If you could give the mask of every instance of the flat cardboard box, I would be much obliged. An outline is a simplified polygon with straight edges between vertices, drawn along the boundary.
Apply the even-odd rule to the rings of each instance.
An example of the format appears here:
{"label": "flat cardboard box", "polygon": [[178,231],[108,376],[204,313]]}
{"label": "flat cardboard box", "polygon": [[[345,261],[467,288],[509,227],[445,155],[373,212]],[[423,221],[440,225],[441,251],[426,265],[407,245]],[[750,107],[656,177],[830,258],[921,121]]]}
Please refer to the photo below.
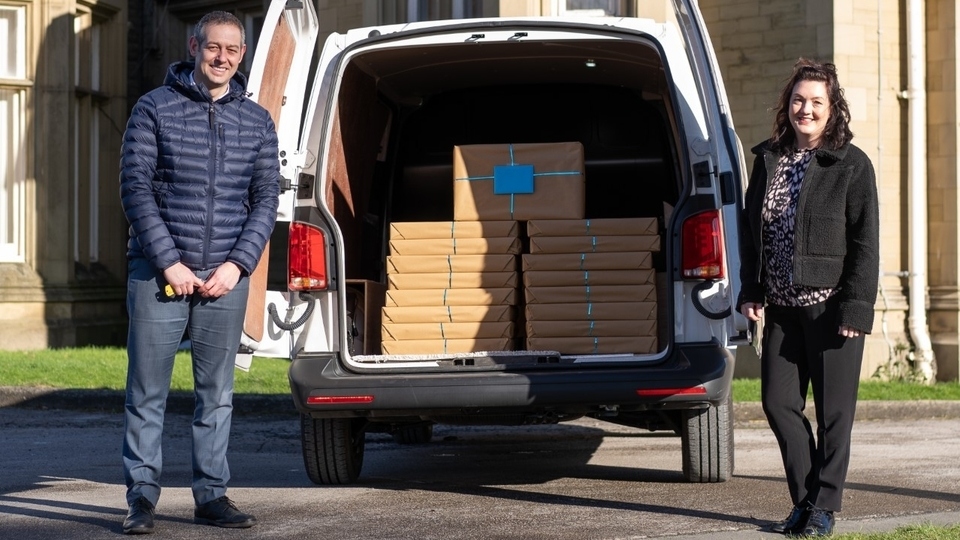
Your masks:
{"label": "flat cardboard box", "polygon": [[657,321],[653,319],[646,320],[612,320],[590,321],[585,320],[573,321],[526,321],[526,338],[549,337],[596,337],[657,336]]}
{"label": "flat cardboard box", "polygon": [[527,304],[599,303],[636,302],[657,302],[656,286],[652,284],[634,285],[561,286],[551,287],[524,287],[524,296]]}
{"label": "flat cardboard box", "polygon": [[387,276],[388,287],[393,290],[434,289],[485,288],[512,288],[518,286],[518,272],[458,272],[415,274],[391,274]]}
{"label": "flat cardboard box", "polygon": [[647,217],[649,218],[613,218],[577,220],[573,219],[543,220],[531,220],[526,223],[527,237],[552,236],[612,235],[659,235],[659,227],[657,218]]}
{"label": "flat cardboard box", "polygon": [[381,311],[382,323],[435,323],[444,322],[455,323],[478,322],[513,321],[515,317],[515,307],[506,305],[499,305],[495,306],[424,306],[402,307],[383,307]]}
{"label": "flat cardboard box", "polygon": [[660,251],[660,237],[653,235],[641,236],[552,236],[530,237],[529,242],[529,253],[533,254],[550,253],[556,254],[563,253],[583,253]]}
{"label": "flat cardboard box", "polygon": [[499,255],[438,255],[416,256],[386,256],[387,273],[435,273],[458,272],[512,272],[517,270],[518,259],[516,255],[503,254]]}
{"label": "flat cardboard box", "polygon": [[652,252],[638,252],[584,253],[540,254],[521,254],[523,271],[534,270],[588,270],[647,269],[652,268]]}
{"label": "flat cardboard box", "polygon": [[581,320],[656,320],[658,302],[608,302],[606,303],[579,303],[557,304],[532,304],[526,305],[524,311],[525,319],[529,321],[544,320],[574,321]]}
{"label": "flat cardboard box", "polygon": [[550,351],[557,351],[562,354],[644,354],[658,352],[656,336],[632,337],[556,337],[530,338],[526,339],[526,346],[527,350]]}
{"label": "flat cardboard box", "polygon": [[494,288],[492,289],[432,289],[410,290],[387,290],[385,297],[385,306],[476,306],[499,305],[516,305],[517,299],[517,288]]}
{"label": "flat cardboard box", "polygon": [[394,222],[390,224],[389,240],[455,238],[519,237],[519,223],[515,221],[447,221],[445,222]]}
{"label": "flat cardboard box", "polygon": [[579,142],[559,143],[497,144],[465,145],[455,146],[453,154],[454,190],[454,221],[462,221],[553,219],[583,219],[585,211],[585,185],[583,147]]}
{"label": "flat cardboard box", "polygon": [[414,355],[463,353],[493,351],[511,351],[515,349],[514,338],[484,338],[478,339],[416,340],[386,341],[382,342],[383,354],[394,355]]}
{"label": "flat cardboard box", "polygon": [[494,237],[492,238],[462,238],[391,240],[389,244],[390,254],[396,256],[421,255],[475,255],[498,254],[520,254],[520,239],[513,237]]}
{"label": "flat cardboard box", "polygon": [[582,285],[616,285],[647,284],[655,282],[655,271],[651,269],[638,269],[634,270],[574,270],[552,271],[547,270],[541,271],[532,270],[523,273],[523,286],[559,286]]}
{"label": "flat cardboard box", "polygon": [[438,339],[467,339],[490,338],[514,338],[514,323],[509,321],[503,322],[484,322],[450,323],[445,322],[433,323],[386,323],[382,325],[382,331],[383,341]]}

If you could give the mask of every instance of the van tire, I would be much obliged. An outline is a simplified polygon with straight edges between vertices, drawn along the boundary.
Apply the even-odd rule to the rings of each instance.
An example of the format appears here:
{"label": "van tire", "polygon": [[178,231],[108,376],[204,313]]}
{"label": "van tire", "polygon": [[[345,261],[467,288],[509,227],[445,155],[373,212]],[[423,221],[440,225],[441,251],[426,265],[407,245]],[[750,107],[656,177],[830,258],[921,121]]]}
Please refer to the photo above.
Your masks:
{"label": "van tire", "polygon": [[419,424],[403,425],[399,426],[390,433],[397,444],[408,445],[425,444],[431,441],[433,434],[433,423],[417,423]]}
{"label": "van tire", "polygon": [[308,477],[312,482],[322,485],[349,484],[357,480],[363,464],[365,436],[363,420],[338,418],[330,419],[316,419],[301,413],[301,437],[304,462]]}
{"label": "van tire", "polygon": [[706,483],[723,482],[731,478],[734,470],[734,434],[732,416],[732,401],[730,397],[719,405],[712,405],[705,409],[684,411],[681,437],[682,445],[683,475],[687,481],[697,483]]}

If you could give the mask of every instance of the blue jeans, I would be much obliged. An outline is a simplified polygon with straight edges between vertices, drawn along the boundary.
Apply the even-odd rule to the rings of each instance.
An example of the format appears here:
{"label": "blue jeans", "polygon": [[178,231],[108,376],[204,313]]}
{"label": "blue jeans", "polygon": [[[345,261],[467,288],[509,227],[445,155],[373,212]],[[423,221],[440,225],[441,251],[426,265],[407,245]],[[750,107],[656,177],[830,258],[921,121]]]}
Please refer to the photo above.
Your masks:
{"label": "blue jeans", "polygon": [[[230,475],[226,455],[231,424],[235,358],[240,341],[249,288],[249,278],[243,277],[231,292],[221,298],[207,299],[197,295],[168,298],[162,293],[166,283],[161,274],[145,259],[135,258],[128,262],[127,306],[129,319],[127,348],[128,366],[125,405],[125,431],[122,453],[128,505],[142,496],[156,506],[159,498],[162,463],[161,442],[166,402],[170,387],[175,357],[186,328],[191,341],[196,404],[192,426],[192,490],[197,506],[225,495]],[[196,272],[204,280],[211,271]]]}

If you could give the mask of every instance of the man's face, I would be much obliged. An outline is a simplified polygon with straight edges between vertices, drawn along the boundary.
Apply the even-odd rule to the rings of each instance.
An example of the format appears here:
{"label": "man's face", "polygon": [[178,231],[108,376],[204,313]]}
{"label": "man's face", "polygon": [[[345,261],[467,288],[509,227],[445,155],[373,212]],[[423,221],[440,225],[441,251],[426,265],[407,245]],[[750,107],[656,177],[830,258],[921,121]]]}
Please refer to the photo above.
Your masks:
{"label": "man's face", "polygon": [[205,31],[206,36],[202,44],[196,37],[191,36],[189,42],[190,52],[195,58],[195,64],[194,77],[196,82],[207,87],[213,97],[217,97],[227,90],[230,80],[237,71],[246,49],[245,45],[242,41],[240,29],[231,24],[211,24],[206,26]]}

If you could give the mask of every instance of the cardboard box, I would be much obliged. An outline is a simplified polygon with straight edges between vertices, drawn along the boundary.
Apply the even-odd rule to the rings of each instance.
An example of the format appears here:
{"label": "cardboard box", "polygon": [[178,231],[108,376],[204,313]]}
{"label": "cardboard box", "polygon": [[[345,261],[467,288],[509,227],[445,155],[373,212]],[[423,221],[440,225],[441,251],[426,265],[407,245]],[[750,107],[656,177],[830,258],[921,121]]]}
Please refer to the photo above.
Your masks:
{"label": "cardboard box", "polygon": [[583,147],[579,142],[559,143],[455,145],[453,155],[454,189],[454,221],[554,219],[583,219],[585,210],[585,187]]}
{"label": "cardboard box", "polygon": [[647,269],[652,268],[652,252],[580,253],[548,254],[521,254],[523,271],[534,270],[588,270]]}
{"label": "cardboard box", "polygon": [[542,271],[531,270],[523,273],[523,286],[560,286],[583,285],[623,285],[655,283],[655,271],[651,269],[637,269],[635,270],[586,270]]}
{"label": "cardboard box", "polygon": [[383,307],[381,313],[383,323],[432,323],[447,322],[452,323],[510,321],[515,320],[515,307],[507,305],[498,305],[494,306],[439,306]]}
{"label": "cardboard box", "polygon": [[657,302],[656,286],[650,284],[643,284],[639,285],[608,285],[586,286],[530,287],[524,287],[525,300],[527,304],[589,303],[648,302]]}
{"label": "cardboard box", "polygon": [[657,352],[657,338],[653,336],[635,337],[561,337],[527,338],[526,343],[526,349],[538,351],[556,351],[562,354],[644,354]]}
{"label": "cardboard box", "polygon": [[533,254],[546,253],[591,253],[616,252],[660,251],[660,236],[552,236],[530,237],[529,242],[529,253]]}
{"label": "cardboard box", "polygon": [[525,306],[524,313],[526,320],[533,321],[559,320],[564,321],[587,320],[656,320],[657,314],[657,302],[609,302],[605,303],[532,304]]}
{"label": "cardboard box", "polygon": [[387,256],[386,261],[387,273],[436,273],[459,272],[511,272],[517,270],[517,255],[502,254],[500,255],[438,255],[416,256]]}
{"label": "cardboard box", "polygon": [[390,254],[396,256],[421,255],[474,255],[497,254],[520,254],[520,239],[513,237],[494,237],[492,238],[463,238],[391,240],[389,244]]}
{"label": "cardboard box", "polygon": [[573,321],[526,321],[526,338],[551,337],[626,337],[657,336],[657,322],[654,318],[646,320],[611,320],[589,321],[585,320]]}
{"label": "cardboard box", "polygon": [[415,274],[391,274],[387,276],[388,288],[398,290],[479,288],[512,288],[518,286],[518,272],[458,272]]}
{"label": "cardboard box", "polygon": [[487,338],[483,339],[461,339],[384,341],[382,344],[383,354],[394,355],[409,355],[448,354],[493,351],[511,351],[515,349],[514,344],[515,340],[511,338]]}
{"label": "cardboard box", "polygon": [[517,298],[517,288],[495,288],[493,289],[431,289],[409,290],[387,290],[385,297],[385,306],[476,306],[499,305],[515,305]]}
{"label": "cardboard box", "polygon": [[447,221],[445,222],[394,222],[390,224],[389,240],[416,239],[462,238],[519,237],[519,223],[515,221]]}
{"label": "cardboard box", "polygon": [[657,218],[608,218],[606,219],[590,219],[580,220],[570,219],[548,220],[531,220],[526,223],[527,237],[554,236],[611,235],[620,236],[659,235],[659,226]]}
{"label": "cardboard box", "polygon": [[435,323],[384,323],[382,328],[383,341],[450,339],[508,338],[514,338],[514,323],[509,321],[503,322],[478,322],[456,323],[441,322]]}

